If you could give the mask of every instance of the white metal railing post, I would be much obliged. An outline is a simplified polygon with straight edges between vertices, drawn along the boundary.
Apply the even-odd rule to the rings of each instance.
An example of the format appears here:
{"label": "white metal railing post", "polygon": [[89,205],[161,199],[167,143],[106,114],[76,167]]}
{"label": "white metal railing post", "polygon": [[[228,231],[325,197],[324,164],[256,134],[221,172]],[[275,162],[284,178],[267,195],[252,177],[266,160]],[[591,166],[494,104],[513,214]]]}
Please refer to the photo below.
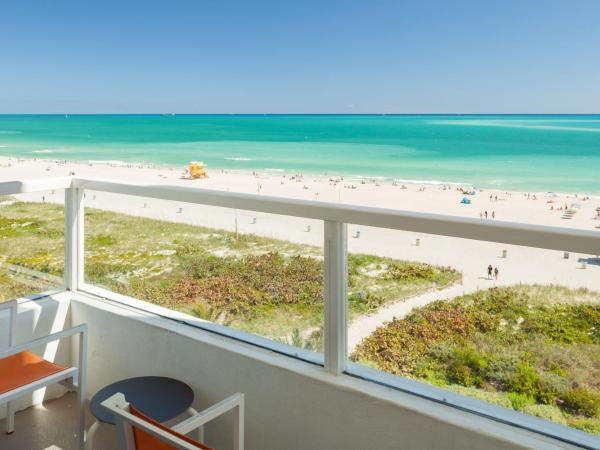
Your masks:
{"label": "white metal railing post", "polygon": [[344,373],[347,357],[347,229],[347,224],[331,221],[324,221],[324,309],[325,313],[324,324],[324,349],[325,367],[327,371],[336,374]]}
{"label": "white metal railing post", "polygon": [[83,189],[70,187],[65,189],[65,206],[64,210],[65,218],[65,238],[64,279],[65,287],[69,290],[74,290],[78,289],[79,285],[83,280],[83,227],[84,218]]}

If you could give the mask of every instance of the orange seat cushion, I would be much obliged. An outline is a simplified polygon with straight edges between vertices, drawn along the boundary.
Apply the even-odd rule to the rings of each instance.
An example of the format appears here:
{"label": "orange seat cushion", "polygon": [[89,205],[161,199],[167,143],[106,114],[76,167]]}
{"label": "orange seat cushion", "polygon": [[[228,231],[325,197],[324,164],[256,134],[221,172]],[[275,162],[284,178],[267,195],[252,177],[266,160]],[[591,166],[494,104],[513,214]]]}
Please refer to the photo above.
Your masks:
{"label": "orange seat cushion", "polygon": [[[136,450],[177,450],[177,448],[170,444],[157,438],[143,430],[133,427],[133,432]],[[212,450],[211,448],[206,446],[201,443],[182,434],[176,432],[158,422],[143,414],[132,405],[130,403],[130,413],[135,416],[167,432],[173,436],[181,439],[195,446],[200,449],[207,450]]]}
{"label": "orange seat cushion", "polygon": [[8,357],[0,359],[0,394],[8,392],[66,369],[67,368],[47,361],[35,354],[29,351],[24,351]]}

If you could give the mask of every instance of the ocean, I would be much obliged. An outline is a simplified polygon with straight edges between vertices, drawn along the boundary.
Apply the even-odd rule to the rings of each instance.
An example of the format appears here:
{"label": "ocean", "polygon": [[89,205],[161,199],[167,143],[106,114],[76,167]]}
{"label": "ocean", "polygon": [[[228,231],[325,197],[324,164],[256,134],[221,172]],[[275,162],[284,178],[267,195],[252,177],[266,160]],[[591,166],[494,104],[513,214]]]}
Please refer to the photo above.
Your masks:
{"label": "ocean", "polygon": [[0,115],[0,156],[97,161],[143,162],[161,165],[184,165],[193,160],[205,161],[209,169],[254,170],[353,177],[366,177],[438,183],[456,183],[507,190],[600,193],[600,115],[235,115]]}

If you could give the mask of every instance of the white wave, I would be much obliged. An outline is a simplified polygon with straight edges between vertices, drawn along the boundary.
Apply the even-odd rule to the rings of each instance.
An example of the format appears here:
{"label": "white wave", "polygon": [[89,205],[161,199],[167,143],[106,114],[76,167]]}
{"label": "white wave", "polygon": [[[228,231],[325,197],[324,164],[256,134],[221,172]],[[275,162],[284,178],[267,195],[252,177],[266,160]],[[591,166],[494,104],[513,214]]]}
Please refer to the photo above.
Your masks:
{"label": "white wave", "polygon": [[250,161],[254,160],[253,158],[243,157],[226,157],[223,159],[227,160],[236,161]]}
{"label": "white wave", "polygon": [[0,145],[0,148],[5,148],[9,146],[6,145]]}
{"label": "white wave", "polygon": [[574,118],[566,119],[532,119],[530,118],[526,119],[527,123],[600,123],[600,119],[596,119],[580,118],[572,117]]}
{"label": "white wave", "polygon": [[0,130],[0,134],[19,134],[23,133],[21,131],[9,130]]}
{"label": "white wave", "polygon": [[30,153],[34,153],[39,154],[44,154],[53,153],[54,151],[50,149],[42,149],[40,150],[35,150]]}
{"label": "white wave", "polygon": [[379,176],[359,175],[348,175],[347,177],[355,178],[359,179],[372,180],[385,180],[389,178],[390,177]]}
{"label": "white wave", "polygon": [[124,166],[128,164],[130,164],[129,163],[119,160],[89,160],[88,162],[91,164],[100,164],[116,166]]}
{"label": "white wave", "polygon": [[394,181],[398,183],[415,184],[438,185],[464,186],[472,186],[472,183],[455,182],[436,180],[429,180],[407,179],[394,179]]}
{"label": "white wave", "polygon": [[287,169],[273,168],[266,168],[263,170],[273,172],[285,172],[286,170]]}
{"label": "white wave", "polygon": [[569,126],[543,125],[531,125],[520,122],[484,120],[458,120],[454,121],[448,120],[434,120],[428,122],[431,124],[442,125],[465,126],[485,126],[510,128],[531,129],[557,131],[568,131],[585,132],[600,133],[600,128],[592,128]]}

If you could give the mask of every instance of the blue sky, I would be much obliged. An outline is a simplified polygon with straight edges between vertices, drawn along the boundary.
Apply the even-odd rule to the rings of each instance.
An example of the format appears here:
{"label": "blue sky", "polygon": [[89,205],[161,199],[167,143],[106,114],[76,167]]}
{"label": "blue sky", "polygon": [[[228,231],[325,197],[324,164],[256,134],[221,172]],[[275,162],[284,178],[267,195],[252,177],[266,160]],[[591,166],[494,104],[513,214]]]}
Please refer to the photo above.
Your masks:
{"label": "blue sky", "polygon": [[168,112],[191,113],[344,113],[529,112],[600,113],[600,0],[375,1],[204,1],[200,0],[128,1],[8,0],[2,4],[0,16],[0,113],[85,113]]}

